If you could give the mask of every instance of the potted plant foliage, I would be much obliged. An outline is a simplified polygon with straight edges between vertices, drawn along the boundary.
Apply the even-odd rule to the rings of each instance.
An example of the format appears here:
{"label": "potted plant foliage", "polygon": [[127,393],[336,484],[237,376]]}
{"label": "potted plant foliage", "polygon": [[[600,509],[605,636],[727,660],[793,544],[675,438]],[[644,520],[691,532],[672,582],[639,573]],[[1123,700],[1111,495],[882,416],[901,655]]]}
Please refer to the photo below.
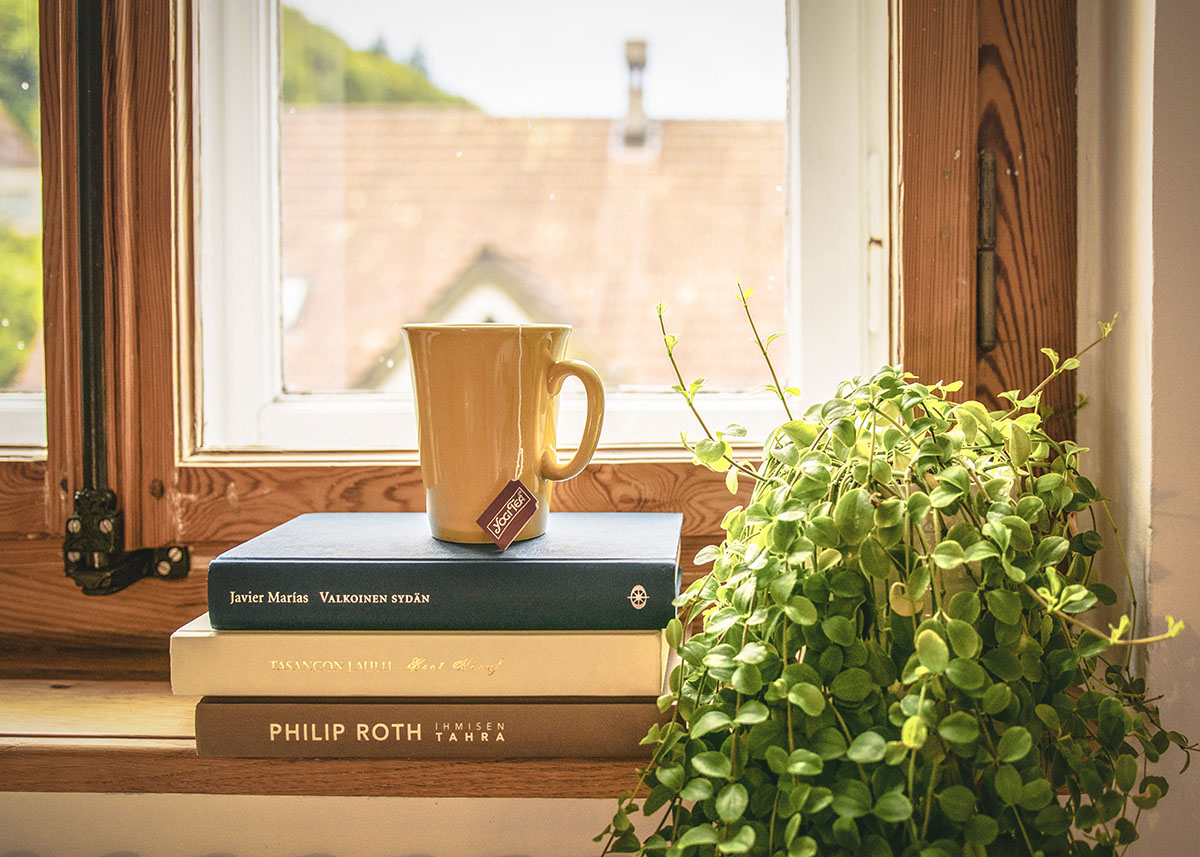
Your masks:
{"label": "potted plant foliage", "polygon": [[1006,393],[1004,411],[946,398],[958,385],[924,384],[895,366],[840,384],[834,398],[796,414],[775,373],[740,286],[738,293],[787,419],[769,435],[757,467],[740,460],[729,440],[745,436],[742,428],[708,429],[695,403],[703,381],[685,383],[659,306],[660,326],[681,394],[699,419],[706,437],[689,446],[697,463],[724,474],[732,491],[743,478],[754,482],[749,506],[732,508],[722,521],[726,539],[695,557],[713,568],[682,593],[667,639],[680,658],[660,705],[671,717],[645,736],[653,757],[598,840],[606,852],[678,855],[741,854],[793,857],[982,857],[1122,854],[1137,838],[1137,820],[1167,793],[1168,782],[1148,769],[1173,745],[1192,750],[1184,736],[1165,730],[1143,680],[1128,670],[1130,647],[1175,635],[1183,626],[1169,617],[1162,637],[1131,640],[1129,616],[1105,631],[1083,617],[1092,607],[1116,601],[1115,591],[1095,578],[1105,498],[1079,470],[1083,448],[1047,435],[1038,407],[1045,384],[1080,364],[1044,348],[1052,371],[1030,394]]}

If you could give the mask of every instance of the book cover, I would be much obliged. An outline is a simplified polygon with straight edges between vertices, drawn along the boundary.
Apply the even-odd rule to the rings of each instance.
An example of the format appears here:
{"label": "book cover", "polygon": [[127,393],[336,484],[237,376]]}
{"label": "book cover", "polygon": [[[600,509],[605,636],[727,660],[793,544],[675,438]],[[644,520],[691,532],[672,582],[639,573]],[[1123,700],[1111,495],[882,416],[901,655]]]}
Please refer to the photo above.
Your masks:
{"label": "book cover", "polygon": [[638,744],[652,725],[669,717],[659,712],[654,697],[566,698],[509,697],[416,699],[370,698],[291,698],[203,697],[197,704],[195,715],[196,746],[199,756],[258,758],[515,759],[565,756],[591,758],[646,758],[649,749]]}
{"label": "book cover", "polygon": [[385,696],[397,697],[490,696],[657,696],[662,685],[667,651],[663,630],[541,631],[232,631],[213,629],[206,614],[176,630],[170,637],[171,690],[178,695],[247,696]]}
{"label": "book cover", "polygon": [[662,629],[676,613],[670,602],[678,595],[681,515],[658,513],[553,513],[545,535],[514,544],[503,552],[491,544],[458,544],[433,540],[424,513],[312,513],[301,515],[214,558],[208,570],[208,604],[213,628],[233,630],[553,630]]}

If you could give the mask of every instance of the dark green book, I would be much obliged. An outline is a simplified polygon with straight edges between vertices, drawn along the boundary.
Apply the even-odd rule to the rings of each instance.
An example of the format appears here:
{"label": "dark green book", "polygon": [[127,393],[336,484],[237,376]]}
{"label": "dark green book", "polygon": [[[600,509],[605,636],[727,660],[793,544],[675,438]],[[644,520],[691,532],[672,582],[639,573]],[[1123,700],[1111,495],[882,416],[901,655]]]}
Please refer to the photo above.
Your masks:
{"label": "dark green book", "polygon": [[455,544],[432,539],[424,513],[316,513],[302,515],[216,557],[208,569],[209,614],[213,628],[224,630],[559,630],[662,629],[675,614],[672,602],[678,592],[681,515],[660,513],[552,513],[546,534],[500,550],[491,544]]}

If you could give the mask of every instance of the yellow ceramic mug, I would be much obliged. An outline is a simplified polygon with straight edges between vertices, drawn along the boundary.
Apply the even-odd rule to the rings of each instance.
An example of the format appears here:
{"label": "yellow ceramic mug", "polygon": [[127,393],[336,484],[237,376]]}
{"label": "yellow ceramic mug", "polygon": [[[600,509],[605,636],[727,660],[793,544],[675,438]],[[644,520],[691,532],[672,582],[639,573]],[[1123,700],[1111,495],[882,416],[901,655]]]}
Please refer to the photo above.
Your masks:
{"label": "yellow ceramic mug", "polygon": [[[427,511],[433,536],[446,541],[474,543],[491,540],[476,521],[511,480],[519,480],[538,501],[537,511],[516,538],[529,539],[545,532],[553,482],[569,479],[583,470],[598,446],[604,407],[603,384],[594,369],[584,362],[564,358],[571,326],[542,324],[404,324],[408,344],[418,423],[418,440]],[[559,463],[555,447],[559,389],[568,374],[581,379],[587,396],[587,419],[577,452],[566,465]]]}

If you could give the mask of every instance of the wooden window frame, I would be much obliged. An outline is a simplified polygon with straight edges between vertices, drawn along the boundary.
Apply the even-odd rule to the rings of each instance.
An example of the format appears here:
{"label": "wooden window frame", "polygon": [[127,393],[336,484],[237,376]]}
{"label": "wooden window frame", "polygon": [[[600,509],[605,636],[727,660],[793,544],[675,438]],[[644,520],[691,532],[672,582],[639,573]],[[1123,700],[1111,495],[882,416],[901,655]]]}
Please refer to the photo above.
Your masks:
{"label": "wooden window frame", "polygon": [[[48,447],[46,460],[0,461],[0,649],[6,653],[3,675],[164,676],[168,633],[206,609],[205,567],[215,553],[304,511],[421,510],[424,502],[419,470],[412,456],[203,454],[196,451],[192,294],[189,0],[114,0],[106,4],[106,219],[110,473],[124,512],[127,547],[186,543],[193,551],[193,572],[182,582],[145,581],[106,598],[84,598],[62,571],[62,534],[80,478],[78,298],[74,120],[73,2],[41,0],[46,348]],[[968,392],[994,396],[997,378],[1029,390],[1037,373],[1037,346],[1050,345],[1069,355],[1074,338],[1075,318],[1037,316],[1032,326],[1004,328],[1015,316],[1002,313],[1001,349],[980,359],[974,346],[974,158],[980,126],[1004,143],[1012,133],[1025,154],[1049,152],[1060,175],[1048,184],[1011,174],[1001,183],[1002,205],[1007,200],[1003,274],[1016,300],[1042,300],[1044,292],[1074,288],[1074,106],[1064,112],[1062,81],[1073,91],[1075,5],[1062,1],[1037,25],[1051,25],[1052,92],[1012,92],[1003,73],[989,86],[988,62],[1002,70],[1045,42],[1022,48],[1034,0],[980,0],[970,3],[893,0],[894,187],[893,279],[901,284],[894,306],[897,357],[925,378],[964,378]],[[611,450],[555,492],[555,508],[568,511],[675,511],[684,515],[684,578],[698,573],[690,559],[700,547],[720,538],[720,521],[730,506],[747,501],[748,488],[731,498],[718,475],[693,466],[681,449]],[[1066,211],[1060,222],[1014,216],[1025,211]],[[980,35],[998,47],[980,52]]]}

